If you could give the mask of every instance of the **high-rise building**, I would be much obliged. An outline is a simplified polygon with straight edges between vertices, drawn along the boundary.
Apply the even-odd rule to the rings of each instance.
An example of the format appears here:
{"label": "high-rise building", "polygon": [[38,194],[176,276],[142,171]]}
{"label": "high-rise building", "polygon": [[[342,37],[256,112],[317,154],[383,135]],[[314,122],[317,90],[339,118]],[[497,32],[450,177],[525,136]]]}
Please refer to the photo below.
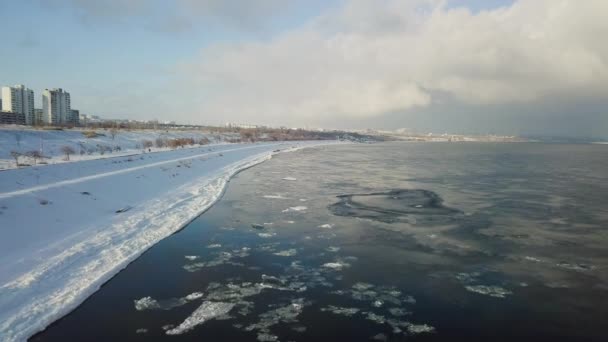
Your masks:
{"label": "high-rise building", "polygon": [[42,94],[42,103],[43,107],[42,120],[45,124],[50,124],[59,125],[68,124],[72,114],[71,109],[71,102],[69,93],[60,88],[55,88],[53,89],[45,89]]}
{"label": "high-rise building", "polygon": [[2,87],[2,111],[15,113],[17,115],[25,118],[25,124],[29,125],[33,125],[35,120],[34,107],[34,94],[32,90],[22,85],[17,85],[13,87]]}

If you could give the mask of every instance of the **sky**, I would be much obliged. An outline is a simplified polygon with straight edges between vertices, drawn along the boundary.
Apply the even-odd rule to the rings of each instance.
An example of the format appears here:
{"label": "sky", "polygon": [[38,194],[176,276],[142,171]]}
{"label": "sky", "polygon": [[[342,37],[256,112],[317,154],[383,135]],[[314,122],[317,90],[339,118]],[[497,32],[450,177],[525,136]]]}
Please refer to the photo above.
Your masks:
{"label": "sky", "polygon": [[38,107],[42,89],[60,87],[71,93],[72,106],[83,113],[115,118],[172,120],[192,124],[223,124],[227,122],[297,127],[407,129],[417,132],[570,136],[608,138],[608,7],[606,0],[303,0],[24,0],[0,2],[0,30],[4,32],[0,52],[0,85],[24,84],[35,91]]}

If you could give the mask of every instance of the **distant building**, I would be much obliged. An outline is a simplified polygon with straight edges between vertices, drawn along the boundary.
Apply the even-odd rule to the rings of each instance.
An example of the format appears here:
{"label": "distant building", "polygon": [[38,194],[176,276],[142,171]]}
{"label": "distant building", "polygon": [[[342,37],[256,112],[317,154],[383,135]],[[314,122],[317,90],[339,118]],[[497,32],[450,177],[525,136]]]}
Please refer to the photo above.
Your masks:
{"label": "distant building", "polygon": [[39,108],[35,108],[34,113],[34,124],[37,125],[41,125],[43,122],[43,110]]}
{"label": "distant building", "polygon": [[17,85],[13,87],[2,87],[2,112],[8,112],[15,113],[15,118],[24,118],[24,122],[21,124],[33,125],[35,120],[34,115],[34,94],[32,90],[22,85]]}
{"label": "distant building", "polygon": [[26,123],[26,119],[24,114],[20,113],[11,112],[5,111],[0,111],[0,124],[12,124],[25,125]]}
{"label": "distant building", "polygon": [[70,123],[76,126],[78,126],[80,122],[80,117],[79,110],[73,109],[72,108],[70,116],[68,120],[68,123]]}
{"label": "distant building", "polygon": [[43,107],[42,120],[45,124],[62,125],[70,123],[69,120],[72,116],[71,107],[71,101],[69,93],[60,88],[55,88],[53,89],[45,89],[42,94],[42,101]]}

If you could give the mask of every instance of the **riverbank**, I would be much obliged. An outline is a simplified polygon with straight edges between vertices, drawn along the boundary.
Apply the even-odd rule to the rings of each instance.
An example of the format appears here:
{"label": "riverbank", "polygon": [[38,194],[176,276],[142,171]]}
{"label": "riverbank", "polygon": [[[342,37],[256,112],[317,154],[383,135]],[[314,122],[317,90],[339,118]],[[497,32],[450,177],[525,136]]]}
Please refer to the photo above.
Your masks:
{"label": "riverbank", "polygon": [[269,159],[273,154],[300,148],[323,145],[329,142],[309,142],[287,143],[238,144],[177,150],[173,151],[11,170],[0,173],[0,222],[3,238],[0,242],[0,334],[7,341],[22,341],[72,310],[115,274],[157,242],[177,231],[211,206],[220,198],[229,179],[239,171]]}

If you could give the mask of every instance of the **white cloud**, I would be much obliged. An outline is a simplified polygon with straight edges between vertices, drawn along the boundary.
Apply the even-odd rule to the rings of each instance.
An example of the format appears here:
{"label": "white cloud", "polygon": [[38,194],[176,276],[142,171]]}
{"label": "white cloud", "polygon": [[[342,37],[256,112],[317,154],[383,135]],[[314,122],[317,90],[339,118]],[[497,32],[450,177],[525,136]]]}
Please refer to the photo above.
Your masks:
{"label": "white cloud", "polygon": [[604,19],[608,10],[608,0],[519,0],[509,7],[475,13],[463,8],[449,8],[444,1],[418,0],[356,0],[344,2],[340,7],[329,10],[300,27],[281,34],[268,41],[221,44],[205,47],[197,59],[181,67],[186,74],[183,80],[200,94],[201,100],[196,112],[259,122],[291,123],[322,122],[326,117],[369,118],[389,112],[404,111],[433,105],[434,94],[443,93],[454,101],[470,105],[519,103],[549,101],[556,94],[587,92],[605,93],[608,88],[608,45],[604,42],[608,33],[608,22]]}

